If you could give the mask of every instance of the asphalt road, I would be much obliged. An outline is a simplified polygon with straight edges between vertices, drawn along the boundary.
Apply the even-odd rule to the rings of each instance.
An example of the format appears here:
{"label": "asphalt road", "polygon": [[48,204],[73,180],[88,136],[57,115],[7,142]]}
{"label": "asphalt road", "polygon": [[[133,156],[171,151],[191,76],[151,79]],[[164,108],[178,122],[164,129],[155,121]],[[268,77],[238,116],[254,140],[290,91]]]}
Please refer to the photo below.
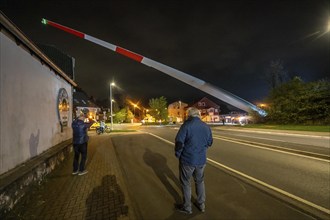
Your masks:
{"label": "asphalt road", "polygon": [[268,131],[264,129],[262,131],[258,130],[242,129],[235,129],[233,130],[220,127],[214,127],[214,133],[222,136],[229,137],[238,138],[242,140],[247,140],[254,141],[260,143],[273,144],[277,146],[294,149],[301,151],[305,151],[312,152],[316,154],[323,154],[329,157],[330,153],[329,146],[330,148],[330,142],[329,135],[326,135],[326,133],[313,133],[304,134],[303,132],[295,133],[289,133],[281,131]]}
{"label": "asphalt road", "polygon": [[[260,133],[252,133],[248,134],[240,132],[218,130],[214,128],[214,143],[208,153],[208,165],[206,169],[207,212],[201,215],[195,207],[192,219],[312,219],[316,216],[327,217],[324,213],[330,210],[329,161],[326,157],[329,150],[326,145],[322,145],[325,140],[314,137],[314,147],[307,141],[300,143],[302,137],[309,141],[311,137],[292,135],[273,136],[269,133],[264,136]],[[174,204],[181,202],[181,192],[178,180],[178,163],[173,153],[173,141],[177,131],[177,127],[150,127],[142,129],[148,134],[128,134],[111,137],[127,180],[129,189],[140,211],[141,216],[145,219],[176,219],[186,217],[174,211]],[[302,152],[298,151],[301,144]],[[305,152],[311,152],[310,156]]]}

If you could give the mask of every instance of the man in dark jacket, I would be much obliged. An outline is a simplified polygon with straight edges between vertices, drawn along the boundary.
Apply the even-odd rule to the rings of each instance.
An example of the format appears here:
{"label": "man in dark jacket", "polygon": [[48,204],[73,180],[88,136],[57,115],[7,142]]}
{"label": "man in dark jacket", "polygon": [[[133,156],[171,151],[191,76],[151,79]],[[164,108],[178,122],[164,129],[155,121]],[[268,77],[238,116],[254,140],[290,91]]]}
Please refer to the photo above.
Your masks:
{"label": "man in dark jacket", "polygon": [[200,114],[197,108],[192,107],[188,109],[188,119],[180,128],[175,139],[175,155],[179,160],[179,173],[183,194],[183,205],[177,209],[177,210],[186,214],[192,214],[191,197],[191,190],[190,180],[193,175],[195,183],[197,196],[197,205],[201,212],[205,212],[205,195],[204,174],[204,170],[206,163],[206,154],[207,148],[211,146],[213,142],[212,133],[210,127],[200,119]]}
{"label": "man in dark jacket", "polygon": [[[85,164],[87,156],[87,145],[89,137],[88,138],[87,132],[89,128],[93,123],[93,122],[86,123],[84,122],[85,118],[85,114],[81,113],[78,118],[77,118],[72,122],[73,136],[74,157],[73,164],[73,175],[83,175],[87,173],[88,172],[85,168]],[[81,154],[81,158],[80,163],[78,162]]]}

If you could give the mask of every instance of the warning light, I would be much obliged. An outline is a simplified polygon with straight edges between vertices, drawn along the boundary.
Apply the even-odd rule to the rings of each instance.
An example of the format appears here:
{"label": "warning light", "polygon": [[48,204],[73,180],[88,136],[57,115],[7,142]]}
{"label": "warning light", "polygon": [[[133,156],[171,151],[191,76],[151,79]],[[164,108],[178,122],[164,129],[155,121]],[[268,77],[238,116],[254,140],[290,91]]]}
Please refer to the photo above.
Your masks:
{"label": "warning light", "polygon": [[47,25],[47,20],[43,18],[42,17],[41,23]]}

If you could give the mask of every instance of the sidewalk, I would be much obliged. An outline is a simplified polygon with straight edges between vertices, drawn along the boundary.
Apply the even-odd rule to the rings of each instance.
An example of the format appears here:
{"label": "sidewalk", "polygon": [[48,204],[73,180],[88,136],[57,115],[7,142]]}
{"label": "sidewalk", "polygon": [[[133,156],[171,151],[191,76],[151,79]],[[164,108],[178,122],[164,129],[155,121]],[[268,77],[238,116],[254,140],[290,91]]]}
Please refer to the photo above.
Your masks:
{"label": "sidewalk", "polygon": [[50,174],[45,179],[40,186],[35,186],[32,191],[22,199],[6,217],[0,219],[96,219],[136,219],[127,191],[112,143],[109,136],[100,136],[96,142],[92,137],[89,143],[87,167],[88,173],[82,176],[72,175],[72,165],[73,151],[71,154],[70,159],[68,159]]}

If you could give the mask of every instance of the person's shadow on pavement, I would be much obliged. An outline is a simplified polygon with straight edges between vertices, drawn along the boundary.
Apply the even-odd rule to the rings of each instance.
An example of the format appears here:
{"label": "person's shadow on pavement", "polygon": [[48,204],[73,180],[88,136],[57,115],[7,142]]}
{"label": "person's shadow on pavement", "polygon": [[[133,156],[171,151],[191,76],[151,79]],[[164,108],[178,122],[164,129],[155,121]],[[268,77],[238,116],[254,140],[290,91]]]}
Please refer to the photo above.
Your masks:
{"label": "person's shadow on pavement", "polygon": [[107,175],[102,178],[102,182],[100,186],[95,187],[88,197],[86,201],[87,212],[86,213],[85,219],[120,219],[121,216],[128,216],[128,207],[125,203],[125,196],[117,182],[115,175]]}
{"label": "person's shadow on pavement", "polygon": [[179,181],[171,169],[167,166],[167,162],[166,158],[162,155],[158,153],[152,152],[150,149],[146,148],[144,153],[143,158],[146,164],[152,168],[154,172],[160,180],[167,190],[173,197],[177,205],[181,202],[181,198],[179,194],[168,180],[170,179],[177,185],[180,190],[181,188]]}

